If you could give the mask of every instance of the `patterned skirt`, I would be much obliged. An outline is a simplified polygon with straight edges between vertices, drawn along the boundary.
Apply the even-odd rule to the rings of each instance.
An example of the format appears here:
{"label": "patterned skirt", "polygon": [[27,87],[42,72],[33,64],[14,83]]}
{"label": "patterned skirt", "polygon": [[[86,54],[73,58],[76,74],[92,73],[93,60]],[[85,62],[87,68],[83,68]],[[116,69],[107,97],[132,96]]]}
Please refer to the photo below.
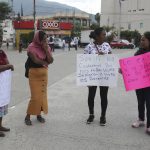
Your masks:
{"label": "patterned skirt", "polygon": [[6,106],[0,107],[0,117],[2,117],[8,113],[8,105],[4,105]]}

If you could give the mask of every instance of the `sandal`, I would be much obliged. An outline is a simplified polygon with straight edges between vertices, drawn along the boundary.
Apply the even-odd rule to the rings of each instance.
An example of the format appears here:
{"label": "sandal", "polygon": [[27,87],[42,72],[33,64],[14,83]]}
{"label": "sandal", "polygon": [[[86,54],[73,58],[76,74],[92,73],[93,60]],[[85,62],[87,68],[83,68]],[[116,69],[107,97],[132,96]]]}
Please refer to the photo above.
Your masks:
{"label": "sandal", "polygon": [[150,135],[150,127],[146,129],[146,133],[149,135]]}
{"label": "sandal", "polygon": [[11,131],[10,130],[9,128],[1,127],[0,126],[0,131],[7,132]]}
{"label": "sandal", "polygon": [[0,137],[5,137],[5,134],[2,132],[0,132]]}
{"label": "sandal", "polygon": [[40,123],[45,123],[45,119],[40,115],[39,116],[38,114],[37,119]]}
{"label": "sandal", "polygon": [[25,123],[27,126],[31,126],[32,124],[32,123],[30,119],[31,118],[25,118]]}
{"label": "sandal", "polygon": [[145,125],[144,121],[137,120],[137,121],[132,124],[132,127],[135,128],[144,127]]}

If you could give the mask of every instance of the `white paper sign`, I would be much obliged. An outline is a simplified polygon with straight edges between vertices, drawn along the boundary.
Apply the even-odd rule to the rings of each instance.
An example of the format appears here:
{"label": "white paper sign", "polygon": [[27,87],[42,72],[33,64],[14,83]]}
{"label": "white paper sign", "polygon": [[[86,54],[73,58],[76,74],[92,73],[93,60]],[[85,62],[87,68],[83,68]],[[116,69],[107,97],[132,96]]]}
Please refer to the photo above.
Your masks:
{"label": "white paper sign", "polygon": [[8,104],[9,104],[11,95],[11,82],[12,74],[11,70],[6,70],[8,71],[1,72],[0,75],[0,107],[4,106]]}
{"label": "white paper sign", "polygon": [[113,87],[117,86],[118,74],[119,61],[117,56],[112,54],[111,55],[107,55],[99,56],[101,55],[83,54],[78,54],[77,57],[77,85],[82,86],[108,86]]}

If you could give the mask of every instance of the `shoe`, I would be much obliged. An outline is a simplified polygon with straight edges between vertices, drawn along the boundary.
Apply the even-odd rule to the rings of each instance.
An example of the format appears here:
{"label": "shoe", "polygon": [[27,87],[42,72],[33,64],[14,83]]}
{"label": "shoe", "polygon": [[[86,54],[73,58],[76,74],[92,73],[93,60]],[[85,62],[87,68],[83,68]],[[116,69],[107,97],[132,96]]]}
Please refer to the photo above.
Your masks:
{"label": "shoe", "polygon": [[31,118],[25,118],[25,123],[27,126],[31,126],[32,124],[32,123],[30,119]]}
{"label": "shoe", "polygon": [[144,121],[138,120],[132,124],[132,127],[135,128],[144,127],[145,125]]}
{"label": "shoe", "polygon": [[95,118],[93,114],[89,115],[89,118],[87,120],[87,124],[91,124],[94,120],[94,118]]}
{"label": "shoe", "polygon": [[104,117],[100,117],[100,126],[105,126],[106,124],[106,118]]}
{"label": "shoe", "polygon": [[37,119],[40,123],[45,123],[45,119],[40,115],[39,116],[38,114]]}
{"label": "shoe", "polygon": [[0,137],[5,137],[5,134],[2,132],[0,132]]}
{"label": "shoe", "polygon": [[0,131],[7,132],[11,131],[10,130],[9,128],[1,127],[0,126]]}
{"label": "shoe", "polygon": [[150,127],[146,129],[146,133],[149,135],[150,135]]}

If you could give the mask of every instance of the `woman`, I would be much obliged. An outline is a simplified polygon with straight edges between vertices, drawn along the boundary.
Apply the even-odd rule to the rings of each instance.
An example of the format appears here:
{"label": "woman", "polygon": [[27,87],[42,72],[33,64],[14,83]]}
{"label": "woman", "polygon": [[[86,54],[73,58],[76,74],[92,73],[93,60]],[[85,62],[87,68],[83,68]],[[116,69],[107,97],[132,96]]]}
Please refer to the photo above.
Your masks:
{"label": "woman", "polygon": [[29,77],[29,82],[31,94],[31,98],[28,106],[26,118],[25,116],[25,124],[28,125],[32,125],[32,123],[30,119],[30,115],[36,115],[39,122],[43,123],[46,121],[45,120],[41,115],[41,111],[42,111],[46,114],[48,113],[47,94],[47,90],[48,70],[48,65],[52,63],[53,62],[53,58],[51,54],[51,51],[48,45],[47,38],[46,34],[42,31],[37,31],[35,34],[33,41],[28,47],[28,58],[26,64],[26,76]]}
{"label": "woman", "polygon": [[[145,125],[144,121],[145,119],[145,105],[147,109],[147,120],[146,129],[146,133],[150,135],[150,87],[146,87],[148,88],[144,88],[136,90],[136,94],[138,103],[138,120],[132,124],[133,129],[134,128],[137,128],[141,127]],[[135,54],[135,56],[140,55],[145,53],[150,52],[150,32],[145,32],[141,39],[140,46],[141,47]]]}
{"label": "woman", "polygon": [[[0,73],[7,70],[11,69],[13,71],[14,70],[13,65],[9,64],[9,62],[7,58],[7,56],[3,50],[0,50]],[[5,116],[8,112],[8,105],[4,105],[6,106],[0,106],[0,137],[4,137],[6,135],[2,132],[8,132],[11,130],[9,128],[3,127],[2,122],[3,116]],[[1,48],[2,41],[0,37],[0,46]]]}
{"label": "woman", "polygon": [[[104,29],[102,28],[97,28],[93,33],[92,31],[89,37],[95,40],[91,43],[85,48],[85,54],[98,54],[100,55],[111,54],[111,48],[109,44],[105,42],[104,42],[106,37],[106,33]],[[108,87],[104,86],[100,86],[99,89],[100,87],[101,106],[101,111],[100,124],[101,126],[105,126],[106,124],[106,111],[108,102],[107,97],[108,91]],[[87,120],[87,124],[89,124],[93,122],[94,120],[94,100],[97,88],[96,86],[90,86],[88,87],[89,91],[88,98],[89,114],[89,118]]]}

